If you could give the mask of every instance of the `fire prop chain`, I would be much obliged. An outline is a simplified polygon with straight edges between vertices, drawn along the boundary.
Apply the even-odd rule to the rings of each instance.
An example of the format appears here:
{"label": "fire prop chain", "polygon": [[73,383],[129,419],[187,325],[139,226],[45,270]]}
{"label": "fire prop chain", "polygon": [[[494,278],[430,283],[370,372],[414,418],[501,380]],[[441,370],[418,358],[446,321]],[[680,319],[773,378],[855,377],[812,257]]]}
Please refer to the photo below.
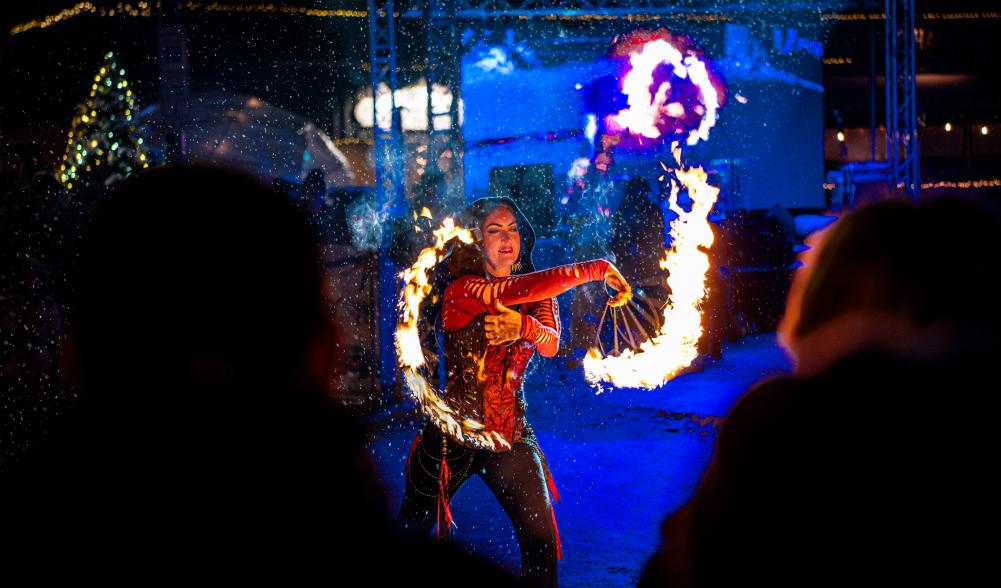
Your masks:
{"label": "fire prop chain", "polygon": [[[672,147],[677,169],[670,169],[661,162],[666,174],[659,179],[671,176],[670,208],[679,216],[670,225],[672,244],[660,266],[668,271],[666,282],[671,292],[670,300],[663,310],[663,326],[648,340],[641,343],[637,349],[626,349],[618,355],[606,355],[597,348],[590,349],[584,360],[585,378],[600,390],[600,382],[607,382],[616,387],[653,389],[665,383],[691,364],[698,355],[697,344],[703,332],[700,306],[705,296],[706,275],[709,269],[709,259],[705,252],[713,244],[713,235],[707,219],[720,190],[708,184],[707,175],[701,167],[686,168],[681,164],[681,149],[674,143]],[[685,211],[678,203],[678,195],[683,186],[692,200],[691,211]]]}
{"label": "fire prop chain", "polygon": [[486,430],[482,423],[456,413],[432,387],[420,370],[426,363],[418,330],[421,303],[432,290],[427,275],[444,256],[447,244],[453,239],[457,238],[464,243],[473,243],[473,237],[471,231],[455,225],[451,218],[446,218],[441,227],[433,232],[435,239],[434,245],[422,250],[416,262],[402,273],[404,285],[399,305],[401,314],[395,333],[398,359],[406,386],[423,411],[439,429],[458,440],[464,441],[481,448],[494,451],[510,448],[510,444],[499,434]]}

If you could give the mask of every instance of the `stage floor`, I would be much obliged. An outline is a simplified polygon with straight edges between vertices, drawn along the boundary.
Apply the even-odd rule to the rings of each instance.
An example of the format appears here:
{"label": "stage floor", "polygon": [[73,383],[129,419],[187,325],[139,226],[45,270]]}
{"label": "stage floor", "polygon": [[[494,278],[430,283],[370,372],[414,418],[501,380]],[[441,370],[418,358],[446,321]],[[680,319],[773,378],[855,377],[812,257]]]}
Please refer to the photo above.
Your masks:
{"label": "stage floor", "polygon": [[[529,420],[549,463],[562,500],[555,508],[563,549],[559,583],[566,588],[600,585],[634,585],[648,557],[659,543],[658,528],[664,517],[682,505],[690,496],[711,457],[720,421],[738,397],[756,382],[789,369],[789,361],[776,344],[774,333],[748,337],[725,348],[723,360],[701,372],[685,375],[652,392],[618,390],[599,395],[583,380],[583,369],[562,370],[563,359],[536,359],[526,382]],[[453,499],[452,508],[457,526],[455,539],[477,554],[516,572],[519,566],[518,546],[509,520],[481,480],[473,476]],[[371,444],[394,513],[403,497],[405,459],[418,425],[412,411],[400,407],[374,416],[376,435]]]}

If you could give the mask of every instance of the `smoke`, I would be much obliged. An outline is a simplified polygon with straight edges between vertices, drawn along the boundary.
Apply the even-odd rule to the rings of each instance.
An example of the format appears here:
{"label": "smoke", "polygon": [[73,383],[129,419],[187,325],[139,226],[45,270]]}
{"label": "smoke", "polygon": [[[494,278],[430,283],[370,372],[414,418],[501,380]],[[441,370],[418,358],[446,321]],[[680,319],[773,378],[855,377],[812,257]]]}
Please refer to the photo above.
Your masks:
{"label": "smoke", "polygon": [[378,249],[383,238],[383,228],[388,218],[387,211],[380,211],[377,205],[375,192],[371,192],[360,196],[349,204],[346,211],[347,222],[350,232],[352,243],[358,250],[373,251]]}

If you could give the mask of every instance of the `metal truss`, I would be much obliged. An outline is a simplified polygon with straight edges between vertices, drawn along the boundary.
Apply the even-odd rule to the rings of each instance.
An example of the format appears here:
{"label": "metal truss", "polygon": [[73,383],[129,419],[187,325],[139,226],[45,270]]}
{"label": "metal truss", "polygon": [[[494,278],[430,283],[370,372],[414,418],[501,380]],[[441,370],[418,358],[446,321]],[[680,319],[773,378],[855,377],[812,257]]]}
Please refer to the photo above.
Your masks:
{"label": "metal truss", "polygon": [[[786,12],[800,10],[814,11],[820,9],[841,9],[853,5],[851,1],[837,0],[770,2],[760,0],[755,2],[733,2],[723,5],[713,2],[706,2],[704,6],[678,6],[677,0],[440,0],[427,0],[433,4],[448,4],[458,19],[483,19],[497,17],[536,18],[558,16],[625,16],[718,13],[732,14],[781,9]],[[407,18],[424,18],[424,11],[408,10],[402,15]]]}
{"label": "metal truss", "polygon": [[[394,4],[394,0],[368,0],[368,11],[370,30],[370,57],[373,104],[373,154],[376,188],[380,209],[396,215],[400,214],[404,195],[403,148],[400,116],[395,101],[397,87],[397,55]],[[389,89],[391,109],[391,121],[388,129],[381,128],[378,121],[377,100],[382,85]]]}
{"label": "metal truss", "polygon": [[[450,181],[459,183],[454,190],[461,195],[462,179],[462,158],[463,146],[461,130],[459,124],[459,105],[461,93],[461,42],[458,34],[455,10],[457,4],[452,0],[425,0],[424,11],[425,36],[427,57],[425,70],[428,95],[427,109],[428,115],[428,166],[435,165],[440,157],[450,157]],[[443,111],[435,111],[432,107],[432,89],[434,85],[445,86],[451,94],[450,108]],[[461,204],[449,202],[448,205]]]}
{"label": "metal truss", "polygon": [[901,187],[915,198],[920,190],[920,164],[916,101],[915,50],[914,21],[914,0],[885,0],[885,51],[886,133],[887,147],[888,181],[891,187]]}

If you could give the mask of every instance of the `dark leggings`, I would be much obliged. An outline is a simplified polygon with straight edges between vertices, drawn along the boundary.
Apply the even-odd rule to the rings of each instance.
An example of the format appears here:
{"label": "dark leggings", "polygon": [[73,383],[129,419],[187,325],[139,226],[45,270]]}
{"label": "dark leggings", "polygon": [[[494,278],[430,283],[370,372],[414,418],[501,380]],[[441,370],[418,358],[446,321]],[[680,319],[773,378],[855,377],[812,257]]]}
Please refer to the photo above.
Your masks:
{"label": "dark leggings", "polygon": [[[521,553],[522,578],[536,586],[557,586],[557,546],[556,531],[541,451],[527,426],[525,436],[508,451],[496,453],[464,447],[447,438],[447,460],[451,471],[449,494],[450,499],[471,475],[476,474],[483,479],[513,523]],[[438,473],[442,455],[442,432],[435,426],[429,423],[424,429],[407,462],[407,485],[398,520],[402,532],[410,536],[428,537],[437,520]]]}

